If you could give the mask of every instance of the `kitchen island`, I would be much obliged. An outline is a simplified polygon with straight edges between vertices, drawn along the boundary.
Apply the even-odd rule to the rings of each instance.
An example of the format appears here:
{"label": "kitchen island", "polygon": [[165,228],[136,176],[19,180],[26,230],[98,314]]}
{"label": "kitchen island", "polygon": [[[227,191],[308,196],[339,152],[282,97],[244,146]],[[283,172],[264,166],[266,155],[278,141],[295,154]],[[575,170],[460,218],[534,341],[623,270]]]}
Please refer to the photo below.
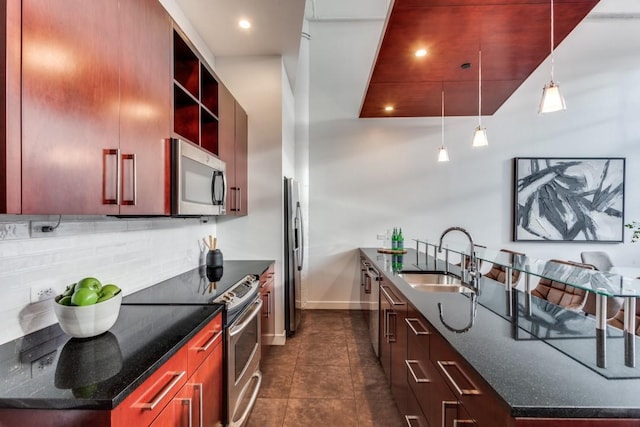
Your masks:
{"label": "kitchen island", "polygon": [[[486,298],[502,295],[502,302],[491,301],[496,305],[504,304],[505,286],[487,279],[480,282],[480,296],[486,300],[479,303],[473,324],[465,333],[455,332],[446,327],[440,319],[438,303],[442,304],[444,317],[449,325],[463,326],[469,323],[470,297],[464,293],[442,292],[425,292],[414,289],[394,271],[391,255],[381,255],[373,247],[359,250],[381,274],[408,302],[410,313],[413,309],[427,321],[428,334],[432,335],[431,353],[435,353],[433,340],[442,340],[451,350],[452,357],[460,357],[464,365],[460,370],[471,369],[470,377],[480,378],[481,386],[486,386],[486,393],[495,397],[494,402],[509,420],[502,424],[497,419],[495,425],[585,425],[593,426],[640,425],[640,379],[609,379],[519,327],[517,322],[490,306]],[[404,270],[421,270],[414,249],[404,256]],[[463,398],[471,402],[484,392],[472,390]],[[583,316],[582,321],[594,324],[593,320]],[[577,420],[570,424],[570,419],[584,419],[584,424]],[[530,322],[536,322],[531,318],[526,319]]]}

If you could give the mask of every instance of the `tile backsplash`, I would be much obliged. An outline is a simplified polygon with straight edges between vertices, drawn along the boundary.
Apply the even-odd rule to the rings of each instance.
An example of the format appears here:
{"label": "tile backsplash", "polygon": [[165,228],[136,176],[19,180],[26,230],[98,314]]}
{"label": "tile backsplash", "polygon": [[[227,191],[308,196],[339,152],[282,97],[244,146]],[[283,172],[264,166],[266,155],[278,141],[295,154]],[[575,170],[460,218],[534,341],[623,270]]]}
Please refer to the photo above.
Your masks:
{"label": "tile backsplash", "polygon": [[202,262],[203,250],[202,237],[216,232],[216,221],[204,222],[199,219],[155,218],[133,219],[121,219],[106,217],[63,217],[58,227],[53,232],[41,232],[44,225],[55,226],[59,216],[26,218],[21,216],[0,215],[0,319],[0,344],[48,326],[56,322],[51,299],[32,303],[32,294],[39,289],[50,287],[57,293],[62,292],[67,285],[87,276],[97,277],[101,282],[118,284],[126,295],[198,266]]}

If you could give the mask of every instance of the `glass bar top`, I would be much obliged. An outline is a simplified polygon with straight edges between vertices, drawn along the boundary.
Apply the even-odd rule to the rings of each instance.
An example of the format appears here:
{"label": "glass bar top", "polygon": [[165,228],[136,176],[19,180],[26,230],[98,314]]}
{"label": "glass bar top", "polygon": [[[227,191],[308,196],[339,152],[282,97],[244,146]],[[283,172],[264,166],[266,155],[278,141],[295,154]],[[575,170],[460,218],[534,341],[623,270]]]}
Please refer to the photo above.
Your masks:
{"label": "glass bar top", "polygon": [[[598,294],[610,297],[640,297],[640,279],[628,277],[618,274],[582,268],[521,255],[516,255],[476,245],[475,250],[478,259],[483,261],[492,263],[538,277],[545,278]],[[426,258],[420,259],[426,252],[419,252],[423,244],[429,256],[433,256],[437,249],[439,239],[413,239],[416,243],[416,248],[418,252],[418,264],[420,268],[427,270],[434,266],[426,263]],[[455,254],[469,256],[470,252],[469,244],[444,243],[443,242],[442,252],[438,254],[438,259],[444,259],[448,250],[450,263],[455,263]]]}

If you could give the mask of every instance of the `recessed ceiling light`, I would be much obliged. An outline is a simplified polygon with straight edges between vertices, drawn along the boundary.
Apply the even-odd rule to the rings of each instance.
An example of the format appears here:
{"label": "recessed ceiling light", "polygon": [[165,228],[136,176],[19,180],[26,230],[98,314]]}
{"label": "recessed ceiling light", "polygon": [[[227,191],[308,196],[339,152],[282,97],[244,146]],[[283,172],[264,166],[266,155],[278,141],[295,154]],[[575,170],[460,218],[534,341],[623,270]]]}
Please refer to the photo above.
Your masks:
{"label": "recessed ceiling light", "polygon": [[384,109],[386,112],[390,112],[394,110],[394,107],[390,105],[388,105],[384,107]]}
{"label": "recessed ceiling light", "polygon": [[415,56],[418,57],[422,57],[427,55],[427,50],[425,49],[419,49],[415,51]]}
{"label": "recessed ceiling light", "polygon": [[239,27],[243,29],[247,29],[251,28],[251,22],[245,19],[241,19],[238,23]]}

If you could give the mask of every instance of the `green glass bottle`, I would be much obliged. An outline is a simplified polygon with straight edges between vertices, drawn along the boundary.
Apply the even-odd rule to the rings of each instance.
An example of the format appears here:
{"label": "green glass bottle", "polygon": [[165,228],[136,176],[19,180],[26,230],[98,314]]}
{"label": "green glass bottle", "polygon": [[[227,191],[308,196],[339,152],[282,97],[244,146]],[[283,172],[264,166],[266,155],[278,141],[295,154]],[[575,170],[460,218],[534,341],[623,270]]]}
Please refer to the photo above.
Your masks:
{"label": "green glass bottle", "polygon": [[398,246],[398,237],[397,228],[394,227],[392,236],[391,241],[391,249],[396,250]]}
{"label": "green glass bottle", "polygon": [[400,250],[404,250],[404,239],[401,228],[399,228],[399,231],[397,237],[397,249]]}

